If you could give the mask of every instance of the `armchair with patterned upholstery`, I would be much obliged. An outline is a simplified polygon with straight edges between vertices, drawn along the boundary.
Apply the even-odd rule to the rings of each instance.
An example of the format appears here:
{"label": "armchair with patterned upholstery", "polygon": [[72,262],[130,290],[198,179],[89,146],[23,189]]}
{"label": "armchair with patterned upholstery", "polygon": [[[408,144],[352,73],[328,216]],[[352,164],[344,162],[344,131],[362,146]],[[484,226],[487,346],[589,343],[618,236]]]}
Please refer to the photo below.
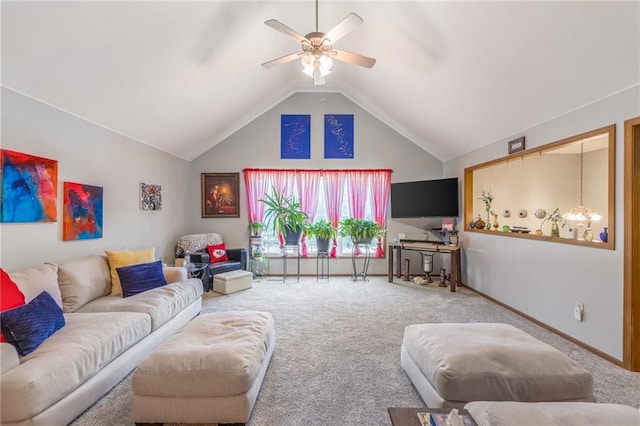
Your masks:
{"label": "armchair with patterned upholstery", "polygon": [[208,291],[213,289],[213,275],[236,270],[247,270],[248,256],[248,252],[247,248],[226,248],[226,253],[229,260],[215,263],[210,263],[210,257],[206,246],[222,244],[223,240],[221,235],[217,233],[203,233],[201,234],[191,234],[180,237],[176,245],[176,266],[184,266],[184,256],[189,253],[191,263],[209,263],[209,266],[202,276],[204,290]]}

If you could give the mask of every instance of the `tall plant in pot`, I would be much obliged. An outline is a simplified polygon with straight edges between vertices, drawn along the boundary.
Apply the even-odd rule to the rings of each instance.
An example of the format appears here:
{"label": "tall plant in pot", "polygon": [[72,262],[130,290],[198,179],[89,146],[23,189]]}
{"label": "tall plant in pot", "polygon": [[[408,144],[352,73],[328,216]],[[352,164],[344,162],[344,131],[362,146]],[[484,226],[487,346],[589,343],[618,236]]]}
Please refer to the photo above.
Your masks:
{"label": "tall plant in pot", "polygon": [[310,236],[316,236],[317,252],[328,252],[329,248],[330,241],[336,238],[337,230],[329,220],[321,219],[310,225],[307,231]]}
{"label": "tall plant in pot", "polygon": [[286,245],[295,245],[299,243],[300,237],[303,231],[307,229],[309,218],[307,214],[301,210],[299,201],[293,195],[288,197],[273,188],[271,194],[265,194],[264,199],[258,200],[266,205],[265,214],[265,220],[266,226],[270,227],[276,235],[282,233]]}
{"label": "tall plant in pot", "polygon": [[385,230],[376,222],[371,220],[350,218],[339,221],[339,234],[343,237],[349,236],[354,244],[369,244],[373,238],[384,235]]}

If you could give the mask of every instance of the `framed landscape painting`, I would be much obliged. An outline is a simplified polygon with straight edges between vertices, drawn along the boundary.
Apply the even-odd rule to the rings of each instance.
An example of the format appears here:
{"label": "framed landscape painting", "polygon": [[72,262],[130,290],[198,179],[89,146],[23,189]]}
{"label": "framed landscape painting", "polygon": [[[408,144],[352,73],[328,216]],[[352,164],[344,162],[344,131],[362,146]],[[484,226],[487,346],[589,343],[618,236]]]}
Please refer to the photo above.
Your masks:
{"label": "framed landscape painting", "polygon": [[236,217],[240,217],[239,206],[239,173],[201,173],[202,218]]}
{"label": "framed landscape painting", "polygon": [[57,201],[58,161],[23,153],[2,149],[0,149],[0,165],[2,180],[2,186],[0,194],[0,222],[7,223],[32,222],[57,222]]}
{"label": "framed landscape painting", "polygon": [[67,241],[102,238],[103,224],[103,188],[98,186],[94,186],[70,182],[64,182],[63,186],[64,190],[63,211],[63,241]]}

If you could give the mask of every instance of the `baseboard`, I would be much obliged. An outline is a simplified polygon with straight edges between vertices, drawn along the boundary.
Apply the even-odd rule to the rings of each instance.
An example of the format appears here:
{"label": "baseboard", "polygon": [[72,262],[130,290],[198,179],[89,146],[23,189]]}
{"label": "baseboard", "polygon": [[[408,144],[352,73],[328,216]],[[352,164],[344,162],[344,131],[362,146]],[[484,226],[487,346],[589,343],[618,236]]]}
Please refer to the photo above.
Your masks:
{"label": "baseboard", "polygon": [[623,362],[575,338],[536,319],[516,309],[473,288],[463,284],[464,287],[490,301],[505,308],[514,313],[543,328],[571,342],[608,361],[616,365],[624,368]]}

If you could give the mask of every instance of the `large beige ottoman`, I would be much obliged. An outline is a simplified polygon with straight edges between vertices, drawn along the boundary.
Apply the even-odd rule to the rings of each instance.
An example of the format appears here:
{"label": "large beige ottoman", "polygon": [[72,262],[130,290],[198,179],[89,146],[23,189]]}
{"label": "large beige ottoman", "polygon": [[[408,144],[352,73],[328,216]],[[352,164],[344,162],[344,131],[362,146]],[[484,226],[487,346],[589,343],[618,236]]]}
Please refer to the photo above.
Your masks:
{"label": "large beige ottoman", "polygon": [[551,401],[596,401],[593,392],[593,379],[590,373],[562,352],[511,325],[491,323],[466,323],[458,324],[445,323],[441,324],[419,324],[406,327],[401,352],[401,364],[428,407],[461,408],[469,401],[523,401],[528,402]]}
{"label": "large beige ottoman", "polygon": [[250,311],[231,311],[202,314],[161,345],[135,369],[132,381],[132,420],[137,423],[246,423],[249,419],[275,346],[275,334],[273,317],[270,313]]}
{"label": "large beige ottoman", "polygon": [[253,274],[251,272],[242,270],[234,270],[236,271],[231,271],[214,275],[214,280],[213,291],[224,294],[228,294],[250,288],[252,287]]}
{"label": "large beige ottoman", "polygon": [[529,426],[606,426],[610,425],[621,426],[640,426],[640,411],[633,407],[617,404],[606,404],[583,402],[540,402],[536,403],[520,402],[497,402],[479,401],[466,404],[465,408],[471,415],[479,426],[502,426],[506,425]]}

